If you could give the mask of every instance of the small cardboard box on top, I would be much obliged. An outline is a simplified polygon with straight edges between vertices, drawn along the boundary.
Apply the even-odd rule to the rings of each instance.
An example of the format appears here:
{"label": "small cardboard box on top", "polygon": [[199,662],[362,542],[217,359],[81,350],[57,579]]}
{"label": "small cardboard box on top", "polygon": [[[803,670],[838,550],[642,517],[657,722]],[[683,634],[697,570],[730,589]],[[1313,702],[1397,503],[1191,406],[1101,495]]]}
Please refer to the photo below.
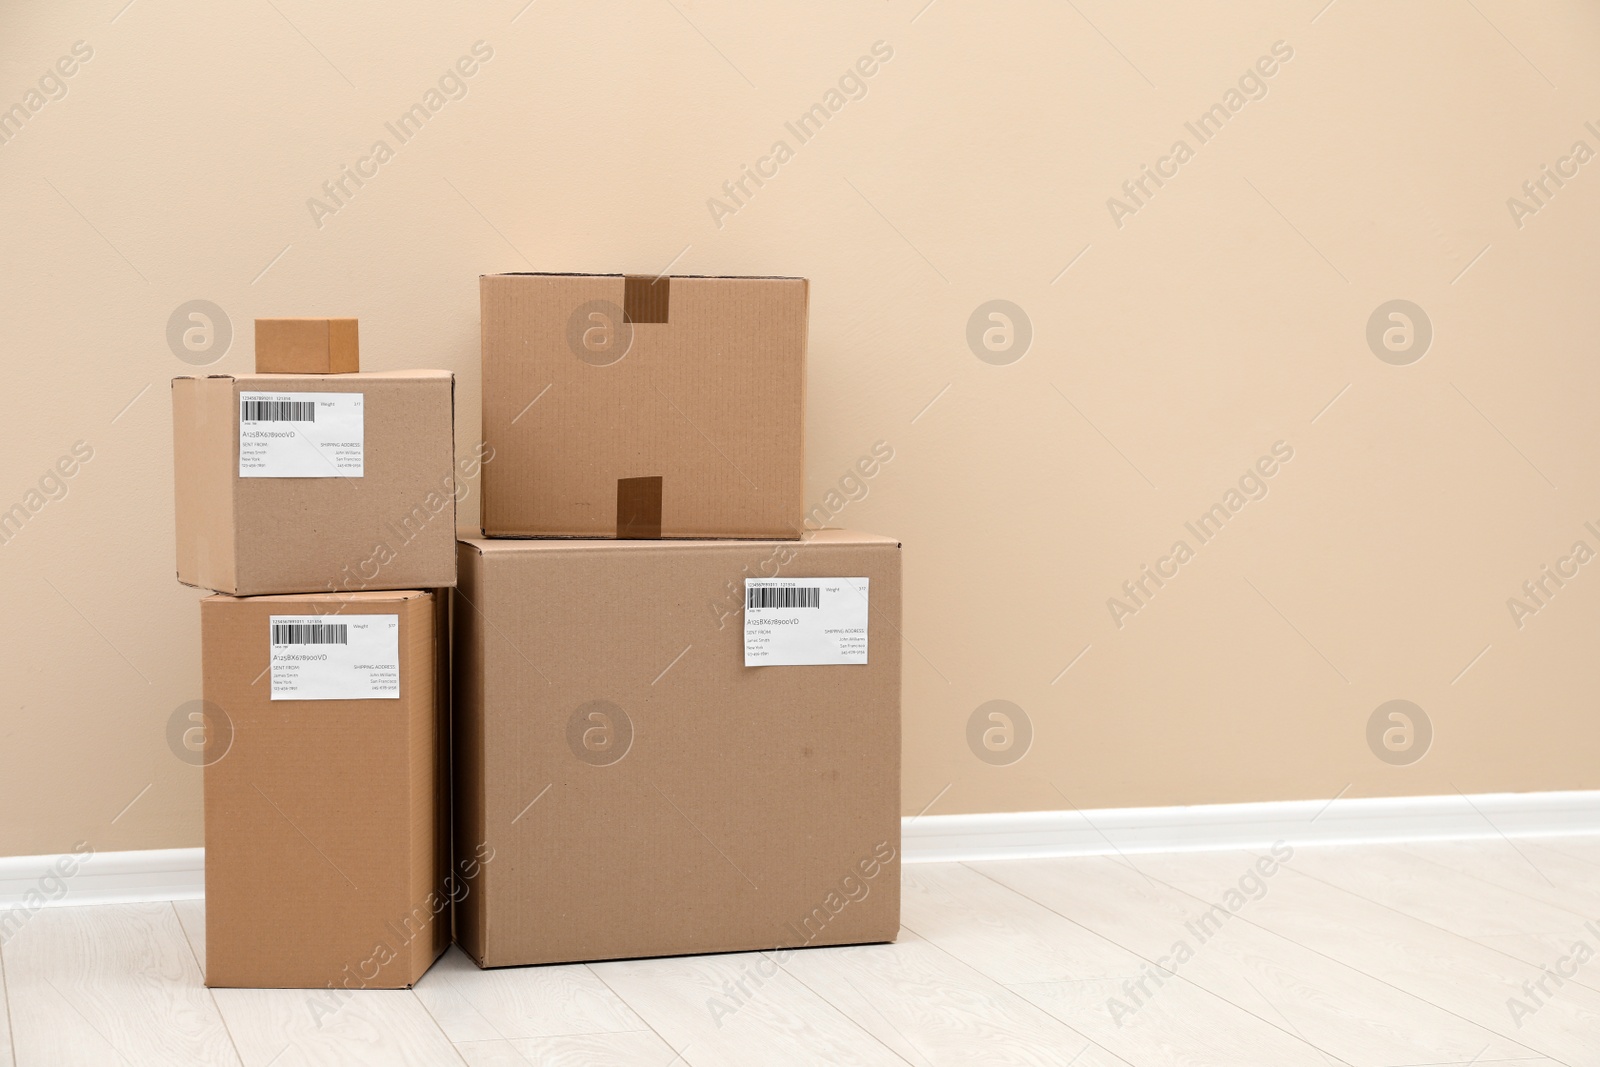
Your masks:
{"label": "small cardboard box on top", "polygon": [[242,598],[214,595],[201,600],[206,876],[207,984],[216,987],[403,989],[415,983],[449,944],[452,907],[465,885],[450,872],[448,797],[448,632],[446,592],[390,591]]}
{"label": "small cardboard box on top", "polygon": [[255,320],[255,369],[257,373],[278,373],[345,374],[359,372],[359,324],[356,318],[259,318]]}
{"label": "small cardboard box on top", "polygon": [[447,371],[424,370],[330,375],[222,375],[175,378],[172,384],[178,581],[235,595],[449,587],[455,583],[455,504],[459,493],[477,472],[483,450],[457,464],[454,453],[453,376]]}
{"label": "small cardboard box on top", "polygon": [[463,539],[455,605],[455,835],[458,863],[486,853],[457,909],[457,942],[484,967],[892,941],[899,928],[901,605],[900,544],[888,538],[825,529],[806,541],[652,541]]}
{"label": "small cardboard box on top", "polygon": [[802,533],[803,444],[808,282],[800,278],[689,277],[558,274],[506,274],[481,277],[484,440],[502,460],[484,473],[483,529],[491,537],[720,538],[797,539]]}

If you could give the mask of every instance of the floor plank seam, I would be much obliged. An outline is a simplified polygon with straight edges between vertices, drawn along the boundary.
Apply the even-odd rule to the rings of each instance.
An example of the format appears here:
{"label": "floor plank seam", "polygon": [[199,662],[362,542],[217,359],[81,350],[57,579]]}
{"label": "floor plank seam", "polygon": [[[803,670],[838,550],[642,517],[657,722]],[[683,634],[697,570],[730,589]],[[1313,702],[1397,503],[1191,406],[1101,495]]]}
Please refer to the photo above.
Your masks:
{"label": "floor plank seam", "polygon": [[215,992],[205,982],[205,966],[194,946],[193,941],[176,908],[176,902],[168,902],[169,906],[193,958],[217,1017],[232,1047],[237,1062],[241,1067],[245,1067],[244,1057],[238,1048],[236,1040],[215,996]]}
{"label": "floor plank seam", "polygon": [[0,942],[0,1001],[5,1005],[8,1043],[10,1048],[10,1056],[13,1067],[20,1067],[16,1051],[16,1033],[9,1000],[9,989],[4,960],[4,945]]}
{"label": "floor plank seam", "polygon": [[[975,868],[969,868],[998,885],[1057,915],[1088,933],[1112,944],[1159,971],[1164,971],[1188,986],[1222,1003],[1228,1004],[1242,1012],[1326,1057],[1338,1059],[1319,1046],[1260,1014],[1219,994],[1184,975],[1163,967],[1156,961],[1105,933],[1092,929],[1036,899],[999,881]],[[1147,879],[1159,883],[1176,892],[1208,905],[1212,903],[1137,870],[1129,860],[1128,866]]]}
{"label": "floor plank seam", "polygon": [[640,1009],[619,993],[599,972],[593,964],[585,962],[581,965],[602,984],[619,1002],[623,1004],[670,1050],[674,1052],[674,1059],[664,1067],[675,1067],[679,1060],[689,1067],[694,1067],[686,1054],[693,1041],[685,1045],[681,1050],[665,1037]]}
{"label": "floor plank seam", "polygon": [[1559,846],[1555,842],[1567,842],[1569,838],[1549,838],[1544,840],[1544,847],[1565,856],[1600,870],[1600,862],[1592,858]]}
{"label": "floor plank seam", "polygon": [[[1084,1034],[1069,1022],[1041,1007],[1040,1010],[1045,1012],[1069,1029],[1073,1033],[1083,1038],[1087,1043],[1077,1054],[1074,1061],[1092,1048],[1103,1055],[1116,1060],[1131,1067],[1142,1067]],[[1030,986],[1051,986],[1101,982],[1107,979],[1070,979],[1027,982],[996,982],[1003,988],[1012,992],[1027,1003],[1033,1004],[1018,991]]]}
{"label": "floor plank seam", "polygon": [[[1356,891],[1332,883],[1303,871],[1296,872],[1339,892],[1345,893],[1411,921],[1419,923],[1448,936],[1461,940],[1495,954],[1520,966],[1542,970],[1542,965],[1514,955],[1500,948],[1486,944],[1479,939],[1480,935],[1468,935],[1459,933]],[[1600,987],[1579,980],[1575,977],[1568,977],[1564,982],[1600,995]],[[1561,936],[1559,932],[1553,933],[1546,932],[1538,934],[1528,934],[1523,936]]]}
{"label": "floor plank seam", "polygon": [[528,1037],[473,1038],[456,1040],[452,1043],[463,1045],[482,1042],[486,1043],[528,1041],[558,1041],[567,1039],[590,1038],[601,1038],[637,1034],[654,1034],[653,1030],[645,1028],[622,1030],[590,1030],[565,1033],[544,1034]]}
{"label": "floor plank seam", "polygon": [[[1586,922],[1600,918],[1600,915],[1588,915],[1578,912],[1563,904],[1559,904],[1528,892],[1524,889],[1485,877],[1473,871],[1454,868],[1425,854],[1419,854],[1416,858],[1455,876],[1465,875],[1475,881],[1490,887],[1515,894],[1526,899],[1548,907],[1552,907],[1576,916]],[[1561,889],[1530,859],[1523,857],[1531,868],[1550,884],[1552,889],[1560,893]],[[1514,849],[1521,855],[1521,849]]]}
{"label": "floor plank seam", "polygon": [[[1548,1055],[1537,1050],[1513,1036],[1492,1028],[1448,1008],[1431,999],[1409,991],[1363,969],[1347,963],[1294,939],[1290,938],[1254,921],[1247,916],[1240,914],[1239,918],[1253,927],[1271,936],[1277,937],[1306,951],[1314,954],[1326,960],[1335,966],[1345,968],[1395,990],[1403,995],[1429,1005],[1487,1033],[1492,1034],[1543,1058],[1552,1059]],[[1169,883],[1162,882],[1174,890],[1198,902],[1205,903],[1205,899],[1197,894]],[[1329,883],[1291,867],[1291,873],[1299,874],[1325,885]],[[1391,908],[1386,910],[1393,911],[1409,921],[1422,921]],[[1328,886],[1340,892],[1350,892],[1335,886]],[[1442,931],[1450,936],[1459,938],[1460,936],[1447,931]],[[1355,894],[1349,894],[1363,900],[1368,899]],[[1372,901],[1367,901],[1381,907],[1385,906]]]}
{"label": "floor plank seam", "polygon": [[[1445,1006],[1430,998],[1402,987],[1370,971],[1345,962],[1321,950],[1281,934],[1246,917],[1240,916],[1246,923],[1264,932],[1281,938],[1337,966],[1341,966],[1362,975],[1403,995],[1427,1004],[1470,1025],[1527,1050],[1534,1057],[1549,1060],[1564,1067],[1570,1066],[1518,1038]],[[1190,891],[1175,887],[1178,891],[1199,902],[1204,900]],[[1409,921],[1418,921],[1403,913],[1394,912]],[[1329,886],[1339,892],[1349,892],[1338,887]],[[1419,1065],[1419,1067],[1435,1067],[1435,1065]],[[1449,1063],[1439,1067],[1453,1067]],[[1305,875],[1313,881],[1322,881]],[[1460,937],[1445,931],[1451,937]],[[1292,873],[1302,874],[1305,872],[1293,871]],[[1357,899],[1367,900],[1363,896]]]}
{"label": "floor plank seam", "polygon": [[[457,1046],[456,1042],[451,1039],[425,1002],[417,993],[414,984],[408,991],[434,1026],[440,1036],[465,1067],[471,1067],[461,1050]],[[511,1045],[514,1052],[526,1062],[526,1058],[521,1056],[521,1052]],[[489,1022],[490,1027],[499,1033],[498,1029],[486,1017],[484,1022]],[[474,1011],[478,1010],[473,1006]],[[502,1041],[507,1040],[502,1037]]]}
{"label": "floor plank seam", "polygon": [[[1015,993],[1011,983],[1004,982],[986,973],[974,965],[969,963],[922,934],[902,922],[903,928],[910,932],[933,949],[959,964],[970,969],[993,983],[998,987],[1011,993],[1024,1003],[1034,1008],[1050,1018],[1066,1029],[1070,1033],[1084,1041],[1086,1045],[1077,1053],[1078,1058],[1091,1047],[1114,1057],[1125,1063],[1130,1063],[1125,1058],[1105,1048],[1068,1021],[1060,1018]],[[1009,892],[1016,892],[1009,887],[1001,886]],[[1052,983],[1015,983],[1019,984],[1054,984]],[[1024,894],[1016,893],[1024,899],[1029,899]]]}
{"label": "floor plank seam", "polygon": [[[875,1042],[908,1067],[922,1067],[922,1065],[913,1064],[897,1051],[891,1048],[880,1038],[847,1014],[842,1008],[797,975],[778,965],[786,975],[839,1015],[839,1017]],[[880,1018],[905,1041],[925,1061],[929,1058],[896,1027],[878,1012]],[[771,960],[771,955],[763,951],[762,955]],[[846,982],[854,991],[854,987],[846,978]]]}

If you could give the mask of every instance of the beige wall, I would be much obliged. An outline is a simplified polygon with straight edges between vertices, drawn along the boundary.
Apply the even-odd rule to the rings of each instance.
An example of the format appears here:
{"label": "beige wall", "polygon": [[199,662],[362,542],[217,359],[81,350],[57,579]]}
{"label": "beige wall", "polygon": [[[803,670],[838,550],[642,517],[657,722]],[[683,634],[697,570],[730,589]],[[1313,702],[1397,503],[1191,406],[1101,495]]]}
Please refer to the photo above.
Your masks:
{"label": "beige wall", "polygon": [[[896,456],[836,521],[902,536],[907,546],[905,810],[935,813],[1599,786],[1600,562],[1587,564],[1518,628],[1506,600],[1600,526],[1593,314],[1600,161],[1588,162],[1536,212],[1515,220],[1506,200],[1580,141],[1600,151],[1600,12],[1586,3],[1304,1],[1174,5],[932,2],[747,5],[699,0],[605,4],[515,0],[341,4],[76,1],[0,5],[0,106],[10,107],[81,40],[94,54],[1,150],[0,344],[9,374],[0,433],[0,508],[19,502],[78,441],[94,455],[1,549],[0,853],[198,845],[200,774],[168,750],[168,716],[198,693],[196,594],[173,582],[168,379],[189,369],[167,345],[167,320],[183,302],[205,298],[225,310],[236,336],[215,370],[250,369],[255,315],[359,314],[367,367],[445,366],[460,374],[460,443],[477,434],[477,275],[507,269],[807,274],[813,281],[808,486],[817,501],[880,439]],[[1433,723],[1432,751],[1407,767],[1381,762],[1367,742],[1368,717],[1388,699],[1413,700]],[[1024,708],[1035,736],[1024,759],[1002,766],[979,761],[966,740],[973,710],[998,698]],[[1423,307],[1435,334],[1421,361],[1392,366],[1368,349],[1367,318],[1392,298]],[[1034,339],[1021,360],[994,366],[968,349],[968,317],[991,298],[1024,308]],[[1281,440],[1294,454],[1207,545],[1184,529]],[[494,53],[408,144],[384,129],[480,40]],[[784,129],[881,40],[894,53],[808,144]],[[1207,144],[1184,129],[1281,40],[1293,55]],[[1117,226],[1106,200],[1183,138],[1194,151],[1175,176]],[[1195,554],[1119,628],[1106,602],[1182,538]],[[338,212],[314,220],[306,201],[383,138],[394,154]],[[707,201],[783,137],[796,151],[744,205],[715,219]]]}

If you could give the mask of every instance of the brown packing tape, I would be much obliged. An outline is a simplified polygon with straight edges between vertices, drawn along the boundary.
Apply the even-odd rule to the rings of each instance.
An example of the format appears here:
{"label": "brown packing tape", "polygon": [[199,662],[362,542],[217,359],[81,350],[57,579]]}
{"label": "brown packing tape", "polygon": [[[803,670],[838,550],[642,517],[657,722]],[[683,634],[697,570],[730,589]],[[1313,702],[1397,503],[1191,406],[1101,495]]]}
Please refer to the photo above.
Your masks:
{"label": "brown packing tape", "polygon": [[360,369],[359,356],[359,323],[357,318],[337,318],[328,320],[329,369],[330,373],[358,373]]}
{"label": "brown packing tape", "polygon": [[669,322],[670,278],[666,276],[654,277],[630,275],[625,277],[624,296],[624,315],[629,323],[656,323],[665,324]]}
{"label": "brown packing tape", "polygon": [[663,479],[659,476],[618,479],[617,485],[617,512],[616,535],[617,539],[657,539],[661,538],[662,516]]}

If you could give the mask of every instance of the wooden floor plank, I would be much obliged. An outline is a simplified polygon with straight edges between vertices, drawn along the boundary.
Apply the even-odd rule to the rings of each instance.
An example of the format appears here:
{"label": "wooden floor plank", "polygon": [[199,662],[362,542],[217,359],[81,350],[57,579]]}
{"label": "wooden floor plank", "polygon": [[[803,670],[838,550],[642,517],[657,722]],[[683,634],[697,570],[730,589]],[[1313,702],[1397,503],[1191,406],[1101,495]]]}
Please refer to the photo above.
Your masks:
{"label": "wooden floor plank", "polygon": [[[0,1067],[15,1067],[14,1048],[10,1023],[10,1006],[6,991],[8,984],[5,971],[3,951],[0,951]],[[3,937],[0,937],[0,944],[3,944]]]}
{"label": "wooden floor plank", "polygon": [[1600,866],[1600,834],[1574,836],[1527,838],[1517,838],[1514,843],[1520,848],[1526,848],[1536,853],[1557,854],[1576,863],[1569,870],[1574,880],[1593,881]]}
{"label": "wooden floor plank", "polygon": [[1006,984],[1130,977],[1139,972],[1140,958],[1064,917],[1037,905],[991,879],[961,864],[918,864],[905,866],[902,912],[903,925],[999,983]]}
{"label": "wooden floor plank", "polygon": [[205,917],[205,904],[203,900],[173,901],[172,906],[194,954],[198,965],[203,976],[205,965],[206,934]]}
{"label": "wooden floor plank", "polygon": [[1549,933],[1560,934],[1581,927],[1586,915],[1540,900],[1486,880],[1462,878],[1448,868],[1429,861],[1402,845],[1365,846],[1357,855],[1345,849],[1304,848],[1297,851],[1293,869],[1466,937]]}
{"label": "wooden floor plank", "polygon": [[465,1062],[410,990],[368,990],[349,992],[342,1000],[328,1001],[328,991],[276,989],[215,989],[213,993],[246,1067],[433,1067]]}
{"label": "wooden floor plank", "polygon": [[805,1067],[820,1063],[847,1065],[903,1064],[907,1062],[760,953],[735,954],[605,962],[588,966],[692,1067],[746,1067],[751,1064]]}
{"label": "wooden floor plank", "polygon": [[[1324,1054],[1303,1041],[1223,1002],[1179,977],[1135,1003],[1120,980],[1026,984],[1013,987],[1013,991],[1137,1067],[1328,1067],[1330,1061]],[[1125,1013],[1112,1004],[1127,1004],[1132,1009]]]}
{"label": "wooden floor plank", "polygon": [[930,942],[907,932],[897,944],[817,949],[795,954],[784,962],[785,971],[910,1063],[918,1066],[977,1063],[1023,1067],[1045,1067],[1071,1061],[1082,1067],[1112,1067],[1120,1062],[1073,1029]]}
{"label": "wooden floor plank", "polygon": [[[327,993],[299,990],[220,990],[211,991],[227,1025],[233,1029],[245,1067],[284,1067],[315,1064],[458,1063],[462,1061],[423,1004],[410,991],[361,991],[346,1001],[327,1001]],[[172,906],[203,969],[206,954],[204,901],[178,901]],[[401,1038],[424,1051],[415,1061],[397,1057],[394,1045]],[[392,1027],[395,1036],[386,1036],[382,1031]]]}
{"label": "wooden floor plank", "polygon": [[470,1067],[668,1067],[675,1061],[680,1065],[684,1061],[652,1030],[634,1032],[579,1035],[509,1041],[473,1041],[457,1043],[457,1047]]}
{"label": "wooden floor plank", "polygon": [[456,1043],[542,1038],[569,1035],[642,1031],[648,1027],[585,965],[523,967],[482,970],[458,948],[452,947],[416,986],[416,994],[449,1038]]}
{"label": "wooden floor plank", "polygon": [[[1570,945],[1583,938],[1596,943],[1596,936],[1586,928],[1592,917],[1480,879],[1461,877],[1449,869],[1423,859],[1404,846],[1384,845],[1364,848],[1355,860],[1344,850],[1303,848],[1296,858],[1296,870],[1427,923],[1511,955],[1536,967],[1554,964],[1560,957],[1551,955],[1549,946],[1552,940]],[[1571,979],[1600,994],[1600,973],[1579,972]]]}
{"label": "wooden floor plank", "polygon": [[[1540,969],[1453,933],[1298,872],[1300,850],[1273,880],[1268,893],[1239,915],[1240,920],[1264,928],[1441,1008],[1569,1067],[1600,1067],[1600,995],[1572,983],[1534,1001],[1528,987],[1546,978]],[[1230,852],[1141,858],[1144,868],[1158,878],[1210,900],[1234,883],[1249,854]],[[1361,863],[1360,851],[1348,850],[1347,862]]]}
{"label": "wooden floor plank", "polygon": [[[1072,916],[1118,944],[1268,1024],[1285,1031],[1340,1060],[1358,1067],[1527,1056],[1531,1051],[1521,1045],[1262,928],[1238,920],[1254,905],[1253,894],[1270,892],[1281,871],[1266,875],[1253,859],[1239,859],[1230,884],[1236,895],[1194,896],[1155,878],[1148,858],[1138,855],[1127,862],[1107,858],[973,865],[1046,906]],[[1166,995],[1161,968],[1147,967],[1145,980],[1115,995],[1121,1006],[1137,1008],[1145,996]],[[1184,856],[1163,857],[1181,870]]]}
{"label": "wooden floor plank", "polygon": [[911,866],[905,871],[902,939],[898,944],[747,954],[482,971],[453,949],[413,991],[365,991],[332,1001],[326,991],[204,989],[204,903],[53,908],[33,917],[0,952],[0,1066],[241,1064],[245,1067],[381,1067],[632,1064],[648,1065],[1073,1063],[1075,1067],[1412,1067],[1419,1064],[1488,1067],[1600,1067],[1600,954],[1559,985],[1545,972],[1583,933],[1600,949],[1583,913],[1600,920],[1600,848],[1592,838],[1301,849],[1271,876],[1244,882],[1256,859],[1245,852]]}
{"label": "wooden floor plank", "polygon": [[100,1067],[114,1063],[158,1067],[239,1063],[231,1039],[202,980],[200,970],[176,916],[168,903],[44,909],[3,947],[17,1067]]}
{"label": "wooden floor plank", "polygon": [[1589,918],[1600,919],[1600,868],[1567,854],[1543,848],[1537,840],[1497,840],[1457,842],[1428,842],[1405,846],[1411,855],[1444,868],[1457,875],[1488,882]]}
{"label": "wooden floor plank", "polygon": [[1582,861],[1594,867],[1600,867],[1600,834],[1536,839],[1538,847],[1561,853]]}

